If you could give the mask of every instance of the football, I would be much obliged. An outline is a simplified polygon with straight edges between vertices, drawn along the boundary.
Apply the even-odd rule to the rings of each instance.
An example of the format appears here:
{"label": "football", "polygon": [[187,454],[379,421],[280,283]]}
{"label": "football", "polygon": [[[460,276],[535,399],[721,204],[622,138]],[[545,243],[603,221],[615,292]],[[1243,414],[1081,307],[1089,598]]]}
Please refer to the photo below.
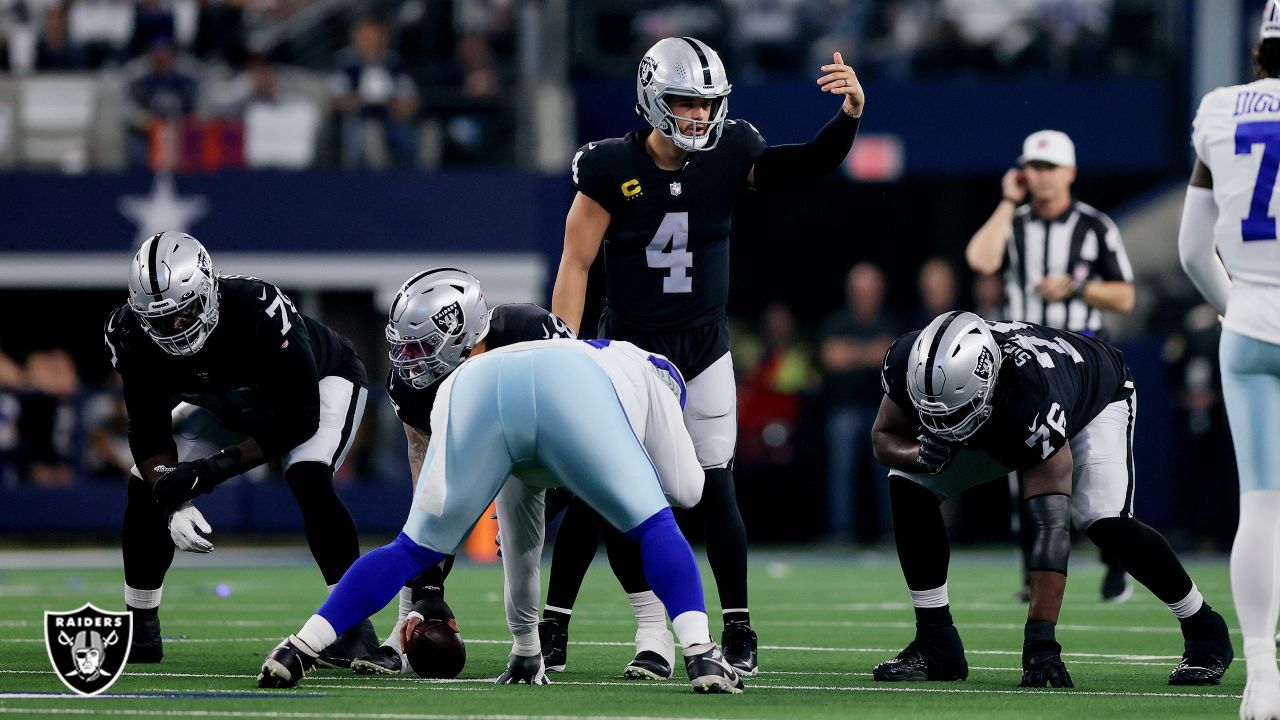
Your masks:
{"label": "football", "polygon": [[420,623],[414,630],[405,649],[405,653],[412,668],[422,678],[452,679],[458,676],[464,667],[466,659],[466,650],[455,620],[451,618],[447,621],[430,620]]}

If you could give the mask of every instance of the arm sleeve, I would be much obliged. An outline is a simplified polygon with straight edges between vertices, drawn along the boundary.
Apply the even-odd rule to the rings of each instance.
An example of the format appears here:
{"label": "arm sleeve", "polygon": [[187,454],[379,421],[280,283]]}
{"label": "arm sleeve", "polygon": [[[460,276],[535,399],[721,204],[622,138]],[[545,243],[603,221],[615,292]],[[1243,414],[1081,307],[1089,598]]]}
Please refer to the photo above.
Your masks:
{"label": "arm sleeve", "polygon": [[1204,298],[1214,306],[1220,314],[1225,314],[1231,287],[1231,280],[1220,258],[1214,249],[1213,228],[1218,211],[1211,188],[1188,187],[1178,237],[1178,250],[1182,267]]}
{"label": "arm sleeve", "polygon": [[502,560],[504,572],[504,596],[507,622],[513,636],[537,636],[538,610],[540,603],[540,568],[544,537],[544,492],[527,486],[517,478],[510,476],[495,500],[502,543]]}
{"label": "arm sleeve", "polygon": [[1105,234],[1100,238],[1099,256],[1097,269],[1101,280],[1133,283],[1133,271],[1122,242],[1118,228],[1110,219],[1104,219]]}
{"label": "arm sleeve", "polygon": [[812,140],[806,143],[766,147],[754,164],[754,183],[757,188],[764,189],[783,187],[798,181],[819,179],[831,173],[843,162],[853,144],[861,119],[850,117],[841,109],[818,133]]}

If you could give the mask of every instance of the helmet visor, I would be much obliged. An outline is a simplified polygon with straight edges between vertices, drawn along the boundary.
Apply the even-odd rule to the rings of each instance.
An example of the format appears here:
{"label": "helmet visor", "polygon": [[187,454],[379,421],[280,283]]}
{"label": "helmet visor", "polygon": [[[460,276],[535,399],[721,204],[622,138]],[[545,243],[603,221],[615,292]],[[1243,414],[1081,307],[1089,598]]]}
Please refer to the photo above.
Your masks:
{"label": "helmet visor", "polygon": [[171,312],[153,315],[143,315],[140,319],[147,325],[153,337],[166,338],[174,338],[182,336],[200,323],[200,316],[204,307],[193,296],[186,301],[184,305]]}
{"label": "helmet visor", "polygon": [[960,441],[969,438],[980,428],[990,414],[991,408],[987,399],[988,391],[977,394],[967,402],[957,408],[948,408],[930,403],[921,403],[916,407],[922,423],[927,430],[942,439]]}

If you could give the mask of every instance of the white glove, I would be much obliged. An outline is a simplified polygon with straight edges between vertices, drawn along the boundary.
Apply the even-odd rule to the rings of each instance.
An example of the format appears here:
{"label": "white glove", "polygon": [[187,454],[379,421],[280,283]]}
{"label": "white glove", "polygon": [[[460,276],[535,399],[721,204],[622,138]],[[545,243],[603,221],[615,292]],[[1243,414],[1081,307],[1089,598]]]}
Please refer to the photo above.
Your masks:
{"label": "white glove", "polygon": [[188,501],[169,516],[168,525],[171,538],[177,548],[184,551],[198,553],[210,553],[213,549],[213,545],[203,534],[211,534],[211,527],[199,510]]}

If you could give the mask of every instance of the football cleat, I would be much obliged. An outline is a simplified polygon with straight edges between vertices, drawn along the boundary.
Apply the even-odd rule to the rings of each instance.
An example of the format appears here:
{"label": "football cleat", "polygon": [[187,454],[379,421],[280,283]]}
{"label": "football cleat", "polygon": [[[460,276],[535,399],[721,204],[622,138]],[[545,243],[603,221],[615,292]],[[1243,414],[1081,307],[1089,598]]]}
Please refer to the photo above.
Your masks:
{"label": "football cleat", "polygon": [[1263,680],[1259,679],[1247,682],[1243,695],[1239,713],[1240,720],[1280,720],[1280,684],[1274,679]]}
{"label": "football cleat", "polygon": [[544,619],[539,622],[538,631],[546,672],[564,672],[567,664],[567,652],[568,632],[567,627],[554,619]]}
{"label": "football cleat", "polygon": [[635,657],[624,669],[622,675],[625,679],[650,680],[666,680],[672,677],[673,669],[666,659],[656,652],[646,650],[638,653]]}
{"label": "football cleat", "polygon": [[544,659],[541,655],[523,656],[513,654],[509,656],[507,669],[497,679],[496,684],[503,685],[525,684],[534,685],[547,685],[551,684],[545,673]]}
{"label": "football cleat", "polygon": [[721,640],[724,656],[740,675],[753,676],[758,673],[758,666],[757,635],[746,622],[730,622],[725,624]]}
{"label": "football cleat", "polygon": [[695,692],[705,694],[737,694],[743,692],[744,684],[740,674],[727,660],[718,647],[713,644],[709,649],[701,653],[685,656],[686,671]]}
{"label": "football cleat", "polygon": [[1112,603],[1122,603],[1130,599],[1133,593],[1133,584],[1129,575],[1119,565],[1112,565],[1107,567],[1100,589],[1101,601]]}
{"label": "football cleat", "polygon": [[1217,685],[1235,657],[1225,619],[1215,611],[1208,610],[1207,617],[1200,621],[1187,622],[1184,626],[1184,653],[1181,661],[1170,674],[1169,685]]}
{"label": "football cleat", "polygon": [[411,669],[400,651],[388,645],[383,645],[371,653],[363,657],[352,661],[350,667],[353,672],[367,675],[380,674],[387,675],[408,674]]}
{"label": "football cleat", "polygon": [[905,649],[892,659],[877,664],[873,669],[874,680],[893,682],[908,681],[951,681],[967,679],[968,668],[958,632],[953,625],[933,626],[923,633],[918,626],[917,636]]}
{"label": "football cleat", "polygon": [[295,637],[291,635],[274,648],[261,667],[257,679],[258,688],[294,688],[315,664],[315,658],[295,644]]}
{"label": "football cleat", "polygon": [[320,652],[316,660],[317,665],[330,668],[349,669],[355,659],[365,657],[373,653],[380,645],[371,621],[366,619],[339,636],[335,642]]}
{"label": "football cleat", "polygon": [[131,646],[128,660],[130,664],[146,664],[161,663],[163,656],[163,643],[157,610],[142,610],[132,609],[133,615],[133,622]]}

